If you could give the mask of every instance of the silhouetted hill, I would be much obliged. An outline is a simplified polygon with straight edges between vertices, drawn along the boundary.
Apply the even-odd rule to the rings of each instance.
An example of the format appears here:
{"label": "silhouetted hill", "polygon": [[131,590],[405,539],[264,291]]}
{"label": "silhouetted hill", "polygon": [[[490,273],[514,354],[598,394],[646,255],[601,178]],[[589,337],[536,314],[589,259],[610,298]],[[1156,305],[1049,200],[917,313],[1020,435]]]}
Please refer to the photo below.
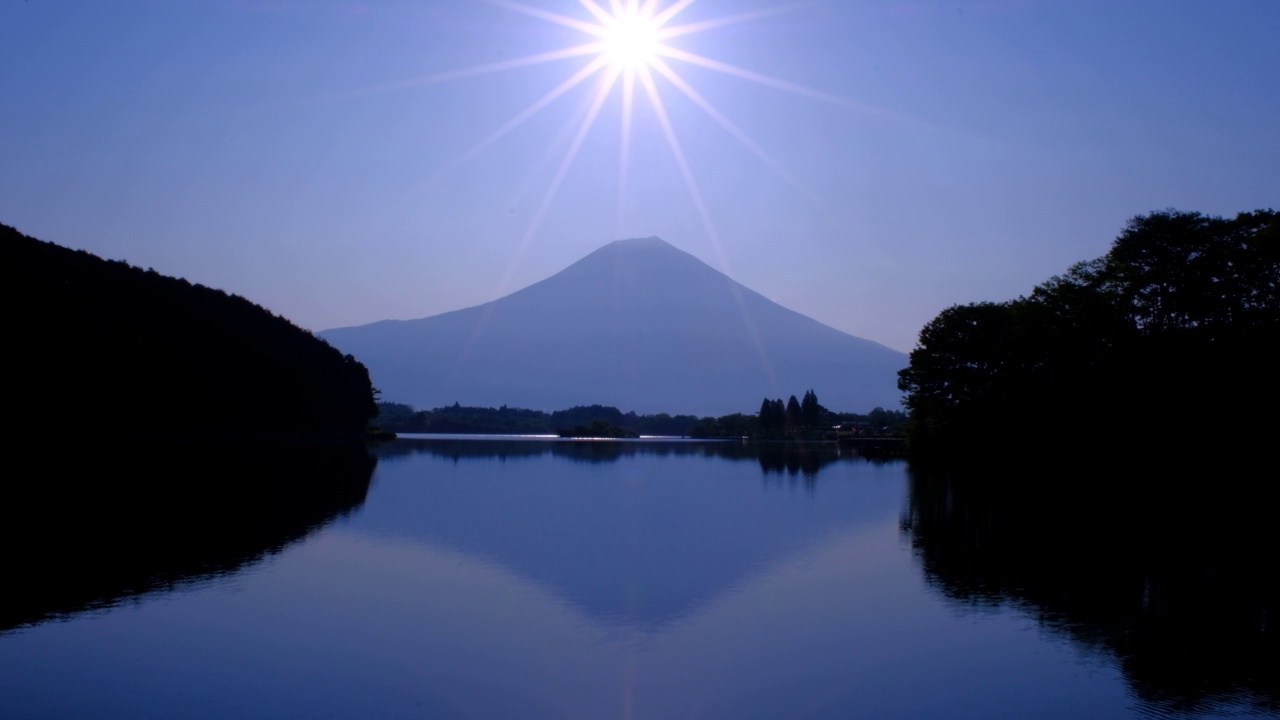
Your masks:
{"label": "silhouetted hill", "polygon": [[763,396],[786,397],[798,388],[815,388],[828,406],[845,408],[898,407],[896,372],[906,365],[907,356],[888,347],[848,335],[775,303],[658,238],[614,241],[548,279],[486,304],[417,320],[382,322],[321,332],[321,336],[365,363],[385,398],[426,408],[450,404],[507,405],[544,409],[599,403],[642,412],[718,414],[755,409]]}
{"label": "silhouetted hill", "polygon": [[247,434],[251,433],[360,434],[376,410],[367,370],[350,355],[344,356],[321,339],[241,297],[27,237],[9,226],[0,225],[0,300],[7,312],[5,394],[13,419],[35,434],[55,431]]}

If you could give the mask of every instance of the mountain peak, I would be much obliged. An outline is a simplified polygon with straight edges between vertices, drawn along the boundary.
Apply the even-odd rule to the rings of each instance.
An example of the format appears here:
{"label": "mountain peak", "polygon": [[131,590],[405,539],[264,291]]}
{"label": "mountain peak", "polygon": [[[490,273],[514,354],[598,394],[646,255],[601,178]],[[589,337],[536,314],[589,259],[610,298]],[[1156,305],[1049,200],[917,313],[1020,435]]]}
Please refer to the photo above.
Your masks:
{"label": "mountain peak", "polygon": [[627,288],[634,289],[660,282],[670,291],[672,284],[684,284],[700,278],[704,283],[709,276],[716,276],[727,282],[733,282],[696,257],[657,237],[647,237],[619,240],[607,243],[553,276],[513,294],[522,298],[548,290],[550,286],[562,286],[566,283],[581,283],[577,289],[597,293],[610,293]]}
{"label": "mountain peak", "polygon": [[812,386],[833,407],[860,409],[897,406],[896,371],[907,363],[904,354],[846,334],[772,302],[695,257],[655,236],[611,241],[548,278],[483,305],[418,320],[327,331],[321,336],[363,361],[386,397],[426,408],[455,402],[551,409],[600,403],[642,412],[664,412],[714,415],[752,410],[763,396],[784,397]]}
{"label": "mountain peak", "polygon": [[586,257],[599,254],[614,254],[624,252],[628,253],[661,251],[688,254],[664,240],[656,236],[651,237],[623,239],[610,242],[590,253]]}
{"label": "mountain peak", "polygon": [[645,247],[674,247],[669,243],[656,236],[648,236],[650,237],[625,239],[614,241],[607,246],[644,248]]}

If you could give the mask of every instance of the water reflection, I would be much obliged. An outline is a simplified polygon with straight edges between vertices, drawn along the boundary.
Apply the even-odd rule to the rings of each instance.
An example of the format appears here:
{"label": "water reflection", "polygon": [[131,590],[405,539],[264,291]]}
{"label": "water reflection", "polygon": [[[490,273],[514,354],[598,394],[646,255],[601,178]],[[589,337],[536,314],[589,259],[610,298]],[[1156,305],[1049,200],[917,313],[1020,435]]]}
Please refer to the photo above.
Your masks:
{"label": "water reflection", "polygon": [[[338,646],[325,648],[335,656],[371,658],[377,673],[375,696],[365,702],[391,705],[392,712],[366,715],[433,718],[658,718],[886,717],[903,696],[910,696],[911,674],[884,672],[884,650],[912,637],[919,599],[912,594],[908,568],[885,560],[895,555],[894,518],[820,538],[794,555],[780,557],[754,568],[736,584],[678,621],[660,627],[637,628],[618,618],[595,616],[564,597],[562,588],[535,581],[518,569],[424,542],[379,539],[376,543],[348,527],[326,534],[290,555],[298,579],[319,572],[332,579],[325,602],[313,607],[303,594],[285,600],[307,610],[305,619],[284,618],[265,631],[273,637],[267,652],[300,644],[314,627],[343,628]],[[425,699],[426,712],[394,714],[401,694]],[[350,668],[359,678],[376,675],[374,669]],[[882,610],[850,615],[852,606]]]}
{"label": "water reflection", "polygon": [[567,440],[542,438],[498,439],[491,437],[469,437],[463,438],[432,437],[428,438],[405,438],[378,448],[379,457],[388,460],[423,453],[456,461],[464,459],[495,459],[501,461],[548,456],[580,463],[601,464],[642,456],[716,459],[757,462],[765,474],[799,476],[812,480],[826,467],[837,462],[855,460],[878,463],[889,462],[883,458],[869,458],[834,443],[707,441],[676,441],[665,439],[647,439],[636,441]]}
{"label": "water reflection", "polygon": [[[885,515],[886,503],[850,503],[856,492],[839,480],[886,478],[883,486],[892,498],[899,493],[900,469],[869,462],[830,445],[747,444],[732,442],[607,442],[426,439],[398,441],[380,448],[382,487],[362,516],[361,527],[379,535],[415,539],[434,546],[463,552],[509,568],[539,584],[550,586],[596,617],[633,627],[652,628],[670,623],[725,592],[774,557],[797,551],[849,523]],[[839,462],[844,465],[816,494],[814,477]],[[785,482],[804,477],[803,493]],[[390,457],[415,458],[413,463],[386,462]]]}
{"label": "water reflection", "polygon": [[109,607],[142,594],[187,585],[232,572],[278,551],[363,503],[376,461],[361,445],[314,443],[161,442],[105,445],[77,439],[63,445],[26,448],[26,454],[40,456],[40,465],[10,468],[2,496],[8,518],[0,530],[0,557],[5,591],[0,597],[0,632],[81,611]]}
{"label": "water reflection", "polygon": [[[346,506],[361,509],[247,571],[159,599],[0,635],[0,717],[14,718],[152,717],[519,718],[925,718],[1034,717],[1043,720],[1132,716],[1132,698],[1100,642],[1092,653],[1042,632],[1022,611],[954,612],[957,601],[927,587],[900,530],[905,466],[846,458],[821,464],[815,493],[801,487],[804,460],[782,461],[783,472],[765,469],[758,454],[735,457],[692,445],[635,449],[619,461],[579,462],[542,444],[499,454],[458,452],[411,443],[408,448],[383,447],[372,488],[362,501],[367,472],[351,474],[356,492],[294,524],[290,537]],[[940,500],[919,489],[905,523],[923,541],[932,531],[925,516],[971,502],[943,488]],[[191,468],[220,462],[206,451],[151,482],[153,493],[189,475],[206,491],[219,485],[216,472]],[[226,568],[288,540],[276,539],[244,553],[212,556]],[[281,458],[279,471],[309,486],[327,470],[288,471],[294,461]],[[991,604],[1009,603],[1010,589],[987,582],[978,594]],[[248,469],[221,476],[238,487],[260,485],[263,475]],[[196,527],[243,524],[239,514],[204,520],[192,513]],[[944,564],[928,572],[937,589],[945,576],[971,577]],[[345,462],[332,456],[314,460],[318,466]],[[189,532],[176,520],[164,532]],[[148,523],[142,510],[124,515]]]}
{"label": "water reflection", "polygon": [[951,601],[970,608],[1018,607],[1079,645],[1113,655],[1147,713],[1166,714],[1239,711],[1272,713],[1280,711],[1280,567],[1271,482],[1219,465],[1180,466],[1174,464],[1121,471],[1101,465],[1064,472],[1045,467],[956,472],[917,469],[912,474],[909,506],[901,520],[931,584]]}

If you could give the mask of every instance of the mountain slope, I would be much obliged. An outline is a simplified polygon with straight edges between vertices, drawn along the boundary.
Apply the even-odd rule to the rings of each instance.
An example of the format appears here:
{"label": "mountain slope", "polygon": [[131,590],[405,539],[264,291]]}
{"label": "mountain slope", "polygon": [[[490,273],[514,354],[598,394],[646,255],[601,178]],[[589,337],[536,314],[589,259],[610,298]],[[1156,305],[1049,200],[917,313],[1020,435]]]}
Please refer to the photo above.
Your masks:
{"label": "mountain slope", "polygon": [[321,332],[320,336],[364,362],[385,398],[426,408],[457,402],[473,405],[509,405],[549,410],[596,402],[642,412],[714,414],[755,411],[762,397],[786,397],[814,387],[823,403],[834,408],[866,410],[878,405],[897,407],[896,371],[906,365],[906,355],[873,342],[851,336],[778,305],[656,237],[610,243],[548,279],[483,305],[416,320],[382,322]]}

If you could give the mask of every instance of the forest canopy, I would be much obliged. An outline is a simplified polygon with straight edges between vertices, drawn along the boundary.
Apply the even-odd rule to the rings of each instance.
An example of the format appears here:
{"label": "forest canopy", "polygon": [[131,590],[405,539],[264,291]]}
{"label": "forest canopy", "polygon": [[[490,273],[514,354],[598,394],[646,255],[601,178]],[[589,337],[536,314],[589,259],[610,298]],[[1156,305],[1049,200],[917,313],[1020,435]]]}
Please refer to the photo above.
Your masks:
{"label": "forest canopy", "polygon": [[307,331],[239,296],[28,237],[11,227],[0,225],[0,295],[9,313],[5,393],[11,409],[33,434],[72,430],[99,433],[143,432],[166,434],[361,434],[377,409],[366,367]]}
{"label": "forest canopy", "polygon": [[1131,219],[1105,256],[1076,265],[1036,287],[1030,295],[1006,302],[981,302],[947,308],[923,328],[907,368],[900,372],[899,386],[913,418],[911,437],[915,449],[955,451],[991,448],[993,442],[1038,446],[1084,441],[1092,446],[1123,444],[1150,447],[1181,447],[1225,441],[1245,444],[1263,437],[1274,424],[1255,419],[1272,416],[1277,398],[1276,349],[1280,339],[1280,220],[1274,210],[1260,210],[1226,218],[1168,209]]}

